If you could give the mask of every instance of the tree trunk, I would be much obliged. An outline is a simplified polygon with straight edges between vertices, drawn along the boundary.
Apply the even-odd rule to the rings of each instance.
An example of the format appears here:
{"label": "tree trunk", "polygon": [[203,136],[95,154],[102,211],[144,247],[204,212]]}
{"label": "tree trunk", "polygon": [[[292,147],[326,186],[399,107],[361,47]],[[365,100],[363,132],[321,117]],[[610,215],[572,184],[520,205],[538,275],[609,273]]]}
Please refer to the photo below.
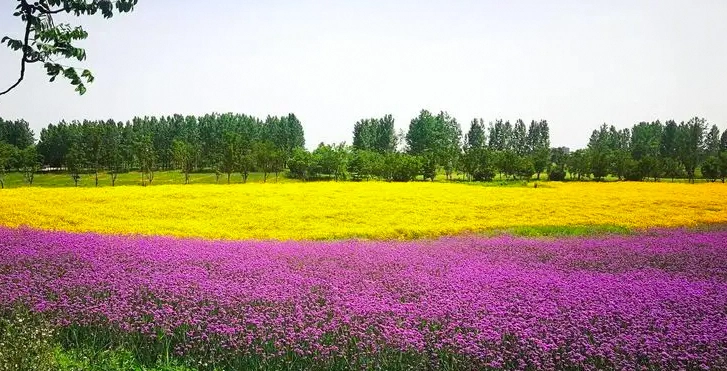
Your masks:
{"label": "tree trunk", "polygon": [[227,175],[227,184],[230,184],[230,178],[231,174],[229,172]]}
{"label": "tree trunk", "polygon": [[95,186],[98,187],[98,169],[96,169],[95,172]]}

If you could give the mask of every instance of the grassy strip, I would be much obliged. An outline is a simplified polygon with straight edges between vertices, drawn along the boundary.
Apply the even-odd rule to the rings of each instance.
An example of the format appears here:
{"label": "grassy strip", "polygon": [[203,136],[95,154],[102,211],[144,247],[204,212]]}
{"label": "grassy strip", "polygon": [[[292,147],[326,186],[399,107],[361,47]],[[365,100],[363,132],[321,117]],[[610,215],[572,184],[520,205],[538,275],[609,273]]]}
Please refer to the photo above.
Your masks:
{"label": "grassy strip", "polygon": [[[539,187],[549,187],[546,176],[541,176],[541,181],[534,178],[527,182],[520,180],[504,179],[497,177],[488,182],[477,182],[467,181],[463,174],[458,175],[452,180],[447,180],[444,174],[439,174],[436,178],[435,182],[451,182],[471,185],[491,187],[533,187],[536,182]],[[69,174],[65,172],[36,173],[32,187],[74,187],[75,183]],[[151,185],[157,185],[184,184],[184,175],[178,170],[158,171],[154,173],[154,179]],[[190,184],[227,184],[227,175],[222,173],[219,177],[213,172],[200,172],[190,174]],[[141,177],[139,172],[120,173],[116,180],[116,186],[130,185],[135,186],[141,186]],[[5,175],[5,188],[15,188],[28,186],[21,173],[12,172]],[[268,174],[267,182],[278,183],[300,182],[300,180],[289,178],[283,173],[279,173],[276,180],[275,174]],[[91,174],[82,174],[77,187],[96,187],[95,176]],[[111,186],[111,176],[104,172],[100,172],[98,178],[98,186],[103,187]],[[247,183],[262,183],[264,179],[264,173],[254,172],[249,174]],[[230,177],[230,184],[243,184],[242,178],[238,172]],[[669,183],[688,183],[687,179],[664,179],[660,182]],[[612,177],[606,177],[603,182],[615,182],[619,179]],[[696,183],[703,183],[708,181],[702,179],[696,179]],[[584,179],[578,182],[596,182],[590,179]],[[315,181],[325,181],[333,179],[323,178]],[[565,182],[576,181],[567,178]]]}

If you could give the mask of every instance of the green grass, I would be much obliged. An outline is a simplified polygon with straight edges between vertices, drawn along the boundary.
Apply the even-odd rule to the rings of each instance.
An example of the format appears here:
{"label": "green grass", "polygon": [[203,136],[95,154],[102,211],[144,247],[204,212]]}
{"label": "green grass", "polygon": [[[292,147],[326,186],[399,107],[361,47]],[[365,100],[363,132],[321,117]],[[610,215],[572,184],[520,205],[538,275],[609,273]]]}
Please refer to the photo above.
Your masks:
{"label": "green grass", "polygon": [[496,231],[496,232],[509,234],[517,236],[528,237],[561,237],[584,236],[588,236],[610,234],[629,234],[635,231],[626,227],[611,225],[585,225],[583,226],[533,226],[515,227],[502,231]]}
{"label": "green grass", "polygon": [[[456,174],[451,181],[466,184],[493,187],[512,187],[533,186],[534,182],[547,188],[547,174],[541,174],[541,180],[533,178],[526,182],[522,180],[517,180],[502,178],[498,175],[491,182],[468,182],[463,174]],[[74,181],[68,173],[62,172],[44,172],[36,174],[32,187],[74,187]],[[158,171],[154,173],[153,185],[184,184],[184,175],[178,170]],[[200,172],[190,174],[190,184],[227,184],[227,177],[224,173],[217,178],[214,173],[206,172]],[[141,185],[141,175],[137,172],[130,172],[117,175],[116,186],[129,185]],[[12,172],[5,175],[4,180],[6,188],[13,188],[29,186],[20,172]],[[95,178],[94,173],[82,174],[77,187],[95,187]],[[268,174],[267,182],[271,183],[280,182],[299,182],[300,180],[290,178],[280,172],[276,180],[275,174]],[[249,174],[247,182],[254,183],[263,183],[264,173],[255,172]],[[99,173],[99,186],[111,186],[111,176],[106,173]],[[243,184],[242,178],[238,172],[230,177],[230,184]],[[448,182],[443,172],[436,176],[435,182]],[[602,181],[610,182],[619,181],[615,177],[609,176]],[[688,179],[675,179],[674,182],[687,183]],[[332,181],[333,179],[322,178],[315,181]],[[698,183],[707,182],[703,179],[694,179]],[[661,182],[672,182],[672,179],[661,179]],[[593,179],[584,179],[580,181],[593,182]],[[565,181],[575,181],[568,177]],[[422,181],[420,176],[418,181]]]}
{"label": "green grass", "polygon": [[[74,187],[74,181],[68,173],[60,172],[36,173],[32,187]],[[153,185],[184,184],[184,175],[178,171],[159,171],[154,173]],[[216,183],[227,184],[227,177],[224,173],[217,179],[215,173],[191,173],[190,178],[190,184],[212,184]],[[141,175],[137,172],[130,172],[117,175],[116,186],[129,185],[141,185]],[[28,186],[21,173],[13,172],[5,175],[5,188],[14,188]],[[95,187],[95,175],[91,174],[82,174],[78,183],[78,187]],[[111,186],[111,176],[106,173],[99,173],[99,186]],[[263,183],[263,173],[250,173],[247,181],[253,183]],[[230,183],[239,184],[243,183],[242,178],[238,172],[230,176]],[[286,178],[282,172],[278,175],[277,182],[294,182],[298,180]],[[276,183],[275,174],[268,174],[267,182]]]}

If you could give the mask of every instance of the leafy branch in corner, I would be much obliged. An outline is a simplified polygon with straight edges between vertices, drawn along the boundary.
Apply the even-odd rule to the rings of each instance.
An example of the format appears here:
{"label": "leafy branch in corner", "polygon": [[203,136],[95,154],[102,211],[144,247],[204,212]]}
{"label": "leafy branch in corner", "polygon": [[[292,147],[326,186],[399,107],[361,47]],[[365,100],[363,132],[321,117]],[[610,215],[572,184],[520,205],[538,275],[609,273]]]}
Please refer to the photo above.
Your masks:
{"label": "leafy branch in corner", "polygon": [[53,18],[54,14],[65,13],[77,16],[101,14],[105,18],[110,18],[116,13],[132,12],[138,0],[40,0],[33,2],[26,0],[17,0],[18,4],[12,16],[20,17],[25,24],[23,38],[17,39],[6,36],[0,40],[0,44],[5,44],[11,49],[22,53],[20,60],[20,74],[16,82],[0,93],[0,95],[6,94],[18,86],[24,80],[27,64],[42,63],[52,83],[59,76],[68,79],[78,93],[82,95],[86,92],[86,84],[93,82],[94,78],[90,70],[84,68],[79,74],[79,69],[55,62],[59,59],[74,59],[80,61],[86,60],[86,53],[85,49],[74,46],[74,42],[88,38],[88,33],[80,26],[72,26],[67,23],[56,24]]}

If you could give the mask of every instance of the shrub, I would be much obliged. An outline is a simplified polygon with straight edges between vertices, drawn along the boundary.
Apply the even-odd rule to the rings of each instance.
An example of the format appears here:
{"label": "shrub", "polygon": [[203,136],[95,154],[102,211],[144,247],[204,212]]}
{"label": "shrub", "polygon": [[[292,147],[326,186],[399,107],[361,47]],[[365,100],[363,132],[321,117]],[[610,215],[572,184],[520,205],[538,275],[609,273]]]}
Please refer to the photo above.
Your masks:
{"label": "shrub", "polygon": [[561,169],[555,168],[550,171],[548,175],[548,179],[551,181],[564,181],[566,177],[566,172]]}

